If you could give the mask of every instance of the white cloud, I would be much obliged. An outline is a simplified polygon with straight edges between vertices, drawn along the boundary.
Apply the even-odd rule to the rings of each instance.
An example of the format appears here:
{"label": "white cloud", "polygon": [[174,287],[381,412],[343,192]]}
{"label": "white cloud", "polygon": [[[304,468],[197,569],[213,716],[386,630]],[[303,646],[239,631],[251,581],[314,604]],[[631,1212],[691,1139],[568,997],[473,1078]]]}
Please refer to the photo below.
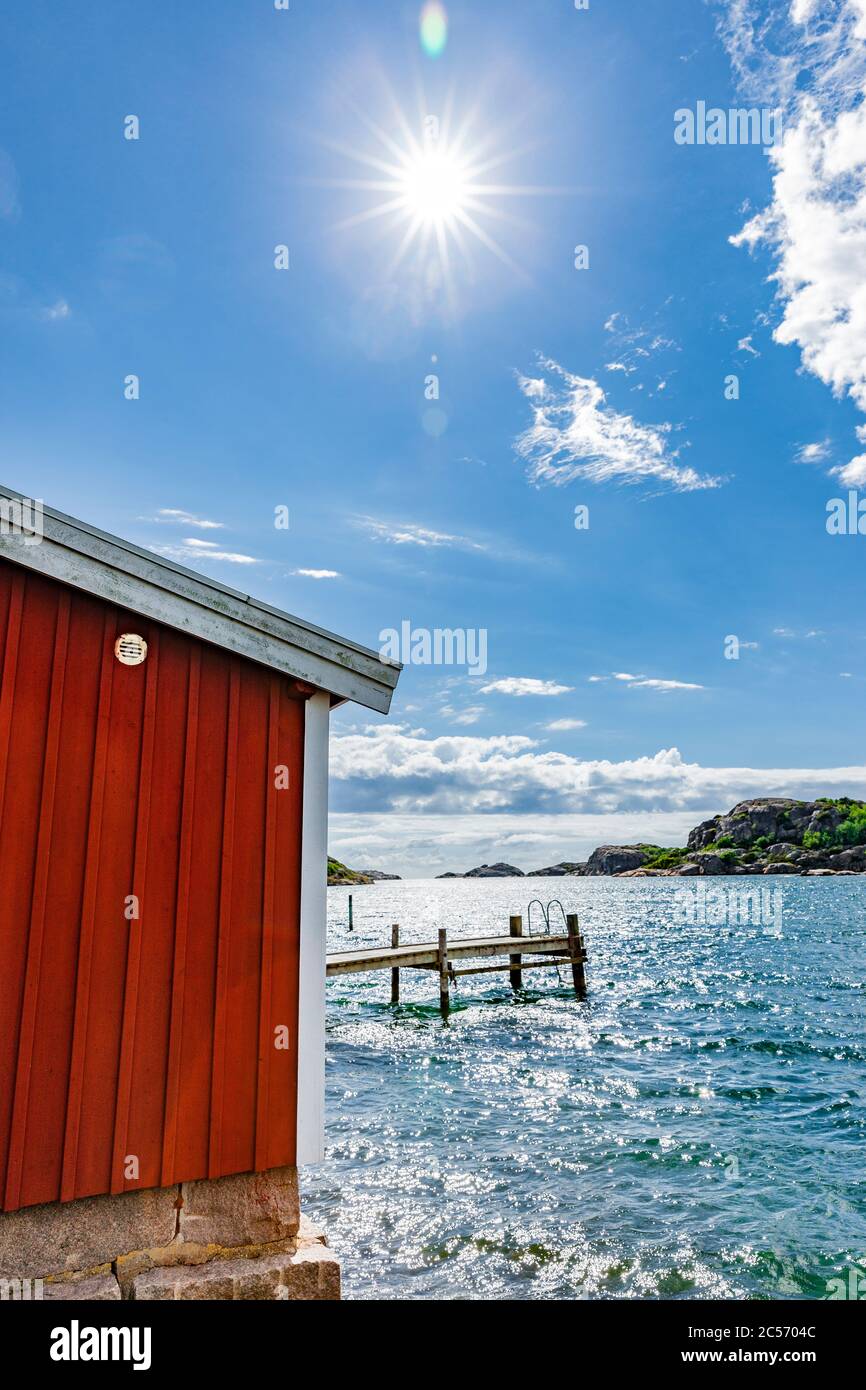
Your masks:
{"label": "white cloud", "polygon": [[154,518],[139,518],[163,524],[175,524],[195,527],[201,529],[224,529],[224,523],[199,517],[183,509],[169,508],[160,508]]}
{"label": "white cloud", "polygon": [[721,480],[699,475],[694,469],[678,464],[678,451],[669,447],[670,424],[643,425],[627,414],[617,412],[607,405],[604,392],[595,380],[570,373],[551,359],[538,359],[545,376],[531,380],[518,374],[518,384],[532,407],[533,423],[514,441],[517,454],[527,462],[530,481],[560,486],[580,477],[595,483],[611,481],[628,484],[660,482],[682,491],[718,486]]}
{"label": "white cloud", "polygon": [[603,682],[610,678],[619,682],[627,684],[629,689],[647,688],[665,692],[676,690],[687,690],[691,691],[706,689],[703,685],[670,679],[650,678],[645,676],[622,672],[613,672],[610,677],[595,675],[588,677],[590,682]]}
{"label": "white cloud", "polygon": [[41,312],[41,316],[44,320],[53,322],[65,320],[71,316],[71,310],[69,304],[65,299],[59,299],[53,305],[45,307]]}
{"label": "white cloud", "polygon": [[640,811],[661,813],[684,811],[700,814],[727,810],[737,801],[750,796],[785,795],[800,797],[841,794],[866,796],[866,766],[823,768],[772,768],[708,767],[684,761],[676,747],[622,762],[581,759],[556,751],[540,749],[537,741],[517,734],[486,737],[456,734],[425,738],[396,724],[331,738],[331,772],[337,797],[344,783],[346,809],[406,814],[556,813],[607,814]]}
{"label": "white cloud", "polygon": [[295,576],[307,577],[316,580],[320,580],[333,579],[341,577],[339,572],[328,569],[318,569],[300,568],[290,572]]}
{"label": "white cloud", "polygon": [[831,448],[829,439],[811,443],[801,446],[796,455],[796,462],[808,464],[819,464],[824,462],[830,454]]}
{"label": "white cloud", "polygon": [[483,706],[469,706],[462,709],[458,709],[445,705],[440,710],[440,714],[455,726],[469,726],[475,724],[487,712]]}
{"label": "white cloud", "polygon": [[866,484],[866,453],[854,457],[844,466],[831,470],[844,486],[858,488]]}
{"label": "white cloud", "polygon": [[696,691],[706,689],[702,684],[689,683],[673,680],[653,678],[648,678],[630,682],[630,688],[648,688],[663,692],[678,690]]}
{"label": "white cloud", "polygon": [[[847,394],[861,410],[866,410],[866,68],[866,0],[835,0],[821,8],[821,28],[808,26],[819,10],[812,0],[792,0],[787,31],[771,28],[771,18],[751,0],[729,0],[720,28],[742,88],[781,104],[785,134],[769,152],[773,173],[772,201],[730,239],[735,246],[767,246],[775,260],[773,276],[783,316],[772,334],[776,342],[799,347],[803,366],[840,396]],[[854,485],[866,480],[866,456],[860,455],[835,471],[843,482]]]}
{"label": "white cloud", "polygon": [[412,523],[400,524],[382,521],[369,517],[358,517],[355,522],[372,537],[396,545],[413,545],[425,548],[450,548],[477,551],[486,550],[485,546],[467,537],[440,532]]}
{"label": "white cloud", "polygon": [[578,719],[565,718],[551,721],[545,727],[552,732],[565,732],[580,729],[587,727],[586,721]]}
{"label": "white cloud", "polygon": [[[856,488],[866,483],[866,453],[855,456],[847,464],[830,470],[831,474],[838,476],[843,485]],[[866,444],[866,425],[861,425],[856,428],[856,433],[860,442]]]}
{"label": "white cloud", "polygon": [[752,336],[749,335],[738,340],[737,351],[744,351],[759,358],[760,354],[754,347],[752,343]]}
{"label": "white cloud", "polygon": [[179,545],[155,546],[149,547],[153,552],[178,562],[193,561],[197,562],[206,559],[240,565],[251,565],[259,563],[256,558],[248,555],[219,549],[215,542],[206,541],[200,538],[191,537],[183,539]]}
{"label": "white cloud", "polygon": [[482,694],[497,693],[519,697],[531,695],[546,696],[555,696],[569,692],[573,688],[552,681],[524,677],[520,678],[511,677],[495,680],[480,688]]}

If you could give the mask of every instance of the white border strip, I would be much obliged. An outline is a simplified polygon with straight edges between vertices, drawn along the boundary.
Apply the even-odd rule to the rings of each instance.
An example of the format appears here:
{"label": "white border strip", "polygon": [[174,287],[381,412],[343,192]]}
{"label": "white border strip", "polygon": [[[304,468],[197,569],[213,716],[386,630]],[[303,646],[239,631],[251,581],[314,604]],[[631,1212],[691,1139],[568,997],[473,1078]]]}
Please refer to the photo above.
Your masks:
{"label": "white border strip", "polygon": [[305,702],[304,774],[301,873],[297,1113],[297,1164],[316,1163],[324,1157],[326,931],[327,927],[327,854],[329,695],[319,691]]}

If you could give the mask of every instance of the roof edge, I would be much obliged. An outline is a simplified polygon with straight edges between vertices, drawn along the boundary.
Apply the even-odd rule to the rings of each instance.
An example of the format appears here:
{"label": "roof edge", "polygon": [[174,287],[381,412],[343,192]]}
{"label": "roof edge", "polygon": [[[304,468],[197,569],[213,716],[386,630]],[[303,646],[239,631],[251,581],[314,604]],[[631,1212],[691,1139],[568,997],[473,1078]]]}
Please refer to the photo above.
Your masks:
{"label": "roof edge", "polygon": [[368,648],[313,625],[129,542],[77,520],[0,484],[0,500],[17,504],[23,518],[25,506],[30,505],[30,519],[17,529],[0,526],[0,554],[8,560],[225,649],[381,713],[388,713],[401,668]]}

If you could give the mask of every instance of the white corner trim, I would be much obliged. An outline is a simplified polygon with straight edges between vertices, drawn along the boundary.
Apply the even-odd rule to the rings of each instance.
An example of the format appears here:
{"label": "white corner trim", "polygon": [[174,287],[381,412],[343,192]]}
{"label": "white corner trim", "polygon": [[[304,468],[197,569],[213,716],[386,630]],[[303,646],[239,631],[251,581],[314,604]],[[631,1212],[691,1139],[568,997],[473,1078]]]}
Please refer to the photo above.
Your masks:
{"label": "white corner trim", "polygon": [[305,702],[305,726],[302,842],[301,865],[297,1116],[297,1164],[320,1162],[324,1156],[325,1028],[326,948],[327,916],[327,838],[329,726],[330,700],[327,692],[318,692]]}

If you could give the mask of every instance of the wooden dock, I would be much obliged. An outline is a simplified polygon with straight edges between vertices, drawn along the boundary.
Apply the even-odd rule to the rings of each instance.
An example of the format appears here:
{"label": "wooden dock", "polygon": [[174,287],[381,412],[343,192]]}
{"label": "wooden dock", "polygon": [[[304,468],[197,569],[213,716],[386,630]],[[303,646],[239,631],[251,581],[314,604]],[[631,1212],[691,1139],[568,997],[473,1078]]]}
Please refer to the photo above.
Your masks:
{"label": "wooden dock", "polygon": [[[327,954],[326,973],[328,977],[386,969],[391,972],[391,1003],[400,1002],[400,969],[430,970],[439,975],[440,1005],[443,1016],[447,1016],[450,1006],[450,985],[463,976],[509,971],[512,989],[522,989],[522,970],[562,965],[571,967],[575,993],[579,999],[586,995],[585,965],[587,957],[576,913],[566,917],[567,935],[549,933],[524,937],[522,917],[513,915],[509,920],[509,936],[453,937],[449,942],[447,928],[439,929],[437,942],[399,944],[399,925],[392,926],[391,945]],[[457,962],[483,960],[504,955],[509,957],[507,963],[461,965]],[[526,959],[539,955],[544,959]]]}

